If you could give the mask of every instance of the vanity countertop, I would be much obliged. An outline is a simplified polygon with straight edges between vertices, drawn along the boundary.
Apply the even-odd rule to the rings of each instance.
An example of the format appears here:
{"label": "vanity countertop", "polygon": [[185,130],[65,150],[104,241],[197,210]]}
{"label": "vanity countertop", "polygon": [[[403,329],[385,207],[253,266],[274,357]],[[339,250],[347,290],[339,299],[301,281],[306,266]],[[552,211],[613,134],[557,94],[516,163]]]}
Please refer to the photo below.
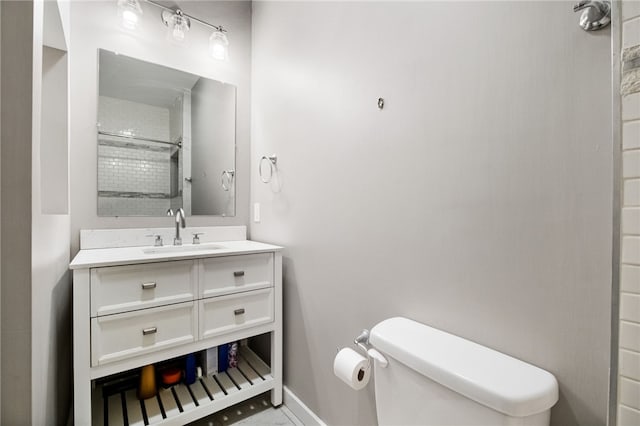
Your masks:
{"label": "vanity countertop", "polygon": [[[281,251],[283,247],[247,240],[239,241],[224,241],[199,245],[186,244],[175,248],[169,245],[163,247],[145,246],[87,249],[80,250],[71,263],[70,269],[76,269],[134,264],[181,260],[245,254]],[[214,248],[206,249],[212,246],[218,246]]]}

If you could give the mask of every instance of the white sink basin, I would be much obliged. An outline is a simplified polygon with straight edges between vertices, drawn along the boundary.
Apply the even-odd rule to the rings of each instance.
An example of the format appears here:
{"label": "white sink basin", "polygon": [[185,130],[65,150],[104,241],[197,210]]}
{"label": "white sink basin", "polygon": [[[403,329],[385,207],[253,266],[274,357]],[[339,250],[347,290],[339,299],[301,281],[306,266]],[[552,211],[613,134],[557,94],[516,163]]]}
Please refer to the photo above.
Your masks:
{"label": "white sink basin", "polygon": [[168,246],[145,248],[142,249],[143,253],[148,254],[173,253],[193,252],[208,251],[224,249],[225,247],[215,244],[208,243],[204,244],[199,244],[193,245],[193,244],[177,246]]}

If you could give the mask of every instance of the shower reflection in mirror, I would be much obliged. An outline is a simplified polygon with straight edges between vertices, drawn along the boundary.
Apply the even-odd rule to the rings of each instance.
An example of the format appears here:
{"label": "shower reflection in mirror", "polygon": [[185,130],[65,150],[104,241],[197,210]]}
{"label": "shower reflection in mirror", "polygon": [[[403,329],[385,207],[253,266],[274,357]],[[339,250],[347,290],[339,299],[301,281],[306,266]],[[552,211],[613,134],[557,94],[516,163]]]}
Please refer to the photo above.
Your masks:
{"label": "shower reflection in mirror", "polygon": [[221,185],[220,175],[235,169],[236,88],[232,85],[100,49],[99,54],[98,154],[98,216],[163,216],[168,209],[183,208],[187,215],[210,215],[235,216],[235,185],[228,179]]}

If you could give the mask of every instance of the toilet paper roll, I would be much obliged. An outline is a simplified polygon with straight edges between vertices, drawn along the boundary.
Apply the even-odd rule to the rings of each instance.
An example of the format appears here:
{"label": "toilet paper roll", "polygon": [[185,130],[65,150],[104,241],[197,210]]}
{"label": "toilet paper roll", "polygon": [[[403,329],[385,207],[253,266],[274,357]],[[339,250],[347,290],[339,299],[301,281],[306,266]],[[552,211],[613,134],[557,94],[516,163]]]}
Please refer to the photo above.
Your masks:
{"label": "toilet paper roll", "polygon": [[370,364],[367,359],[355,351],[349,348],[344,348],[339,351],[334,360],[334,374],[352,388],[356,390],[360,390],[364,388],[370,379],[371,373]]}

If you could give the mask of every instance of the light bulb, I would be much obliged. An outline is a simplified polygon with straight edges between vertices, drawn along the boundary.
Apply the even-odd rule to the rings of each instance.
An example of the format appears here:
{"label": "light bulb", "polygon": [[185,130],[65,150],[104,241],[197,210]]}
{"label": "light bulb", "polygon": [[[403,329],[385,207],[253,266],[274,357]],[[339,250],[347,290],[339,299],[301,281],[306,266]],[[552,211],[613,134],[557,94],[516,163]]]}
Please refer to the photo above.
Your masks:
{"label": "light bulb", "polygon": [[125,10],[122,14],[122,23],[125,28],[131,29],[135,29],[137,25],[138,21],[138,16],[134,12],[129,10]]}
{"label": "light bulb", "polygon": [[180,42],[184,40],[185,38],[185,33],[182,29],[182,28],[176,25],[173,29],[172,32],[172,38],[176,41]]}
{"label": "light bulb", "polygon": [[228,60],[228,51],[229,41],[224,33],[221,29],[216,31],[210,36],[209,45],[209,52],[211,56],[215,59],[220,60]]}
{"label": "light bulb", "polygon": [[212,57],[219,60],[223,60],[226,59],[226,48],[223,46],[219,44],[215,44],[211,49],[211,53]]}
{"label": "light bulb", "polygon": [[139,18],[143,13],[140,5],[138,0],[118,0],[118,13],[121,20],[121,25],[125,28],[131,30],[136,30],[139,20]]}
{"label": "light bulb", "polygon": [[168,32],[167,37],[172,40],[179,43],[183,42],[186,38],[186,34],[190,28],[190,21],[188,17],[184,16],[183,12],[179,8],[176,12],[172,13],[169,11],[164,11],[162,14],[163,21],[168,28]]}

